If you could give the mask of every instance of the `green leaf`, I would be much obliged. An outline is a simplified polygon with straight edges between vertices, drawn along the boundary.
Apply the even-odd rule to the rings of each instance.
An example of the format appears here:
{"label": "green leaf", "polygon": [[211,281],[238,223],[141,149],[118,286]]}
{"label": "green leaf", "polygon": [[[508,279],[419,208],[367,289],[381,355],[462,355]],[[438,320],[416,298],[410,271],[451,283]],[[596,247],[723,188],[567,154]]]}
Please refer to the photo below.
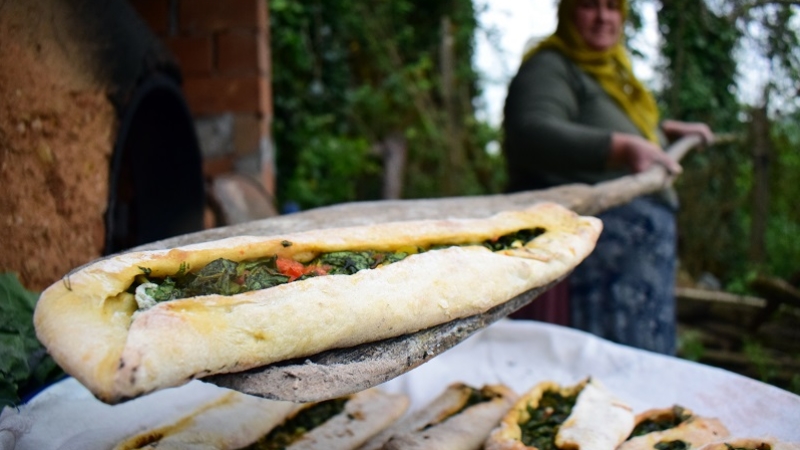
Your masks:
{"label": "green leaf", "polygon": [[22,286],[14,273],[0,273],[0,406],[18,404],[28,391],[33,391],[54,381],[64,375],[36,338],[33,322],[33,314],[38,297],[36,293],[29,291]]}
{"label": "green leaf", "polygon": [[33,326],[32,321],[32,317],[38,295],[25,289],[19,282],[15,274],[11,273],[0,273],[0,313],[0,332],[15,332],[32,330]]}

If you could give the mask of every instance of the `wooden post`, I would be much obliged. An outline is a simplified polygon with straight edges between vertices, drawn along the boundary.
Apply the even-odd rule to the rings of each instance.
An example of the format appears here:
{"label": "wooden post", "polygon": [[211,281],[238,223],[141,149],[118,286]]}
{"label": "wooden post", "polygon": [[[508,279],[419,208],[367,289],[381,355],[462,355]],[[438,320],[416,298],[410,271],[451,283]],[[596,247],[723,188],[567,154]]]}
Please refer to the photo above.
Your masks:
{"label": "wooden post", "polygon": [[752,152],[753,162],[753,185],[751,193],[751,222],[749,256],[751,261],[760,265],[766,261],[766,249],[765,240],[769,210],[770,195],[769,190],[771,157],[768,120],[766,106],[752,109],[751,117]]}
{"label": "wooden post", "polygon": [[384,165],[383,187],[382,198],[388,200],[396,200],[402,197],[406,164],[407,160],[407,141],[402,132],[397,131],[389,134],[380,144]]}
{"label": "wooden post", "polygon": [[444,194],[450,196],[458,194],[460,190],[460,181],[465,168],[465,160],[462,147],[458,108],[457,90],[455,86],[454,64],[454,41],[451,20],[445,15],[441,20],[440,66],[442,90],[442,96],[444,101],[445,121],[445,139],[447,151],[444,170]]}

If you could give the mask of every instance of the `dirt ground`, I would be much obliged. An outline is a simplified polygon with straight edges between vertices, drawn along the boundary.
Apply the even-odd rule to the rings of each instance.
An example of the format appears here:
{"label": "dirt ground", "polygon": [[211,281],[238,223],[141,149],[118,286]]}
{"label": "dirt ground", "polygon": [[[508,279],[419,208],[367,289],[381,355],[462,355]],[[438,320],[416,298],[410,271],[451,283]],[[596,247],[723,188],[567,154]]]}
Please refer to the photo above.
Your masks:
{"label": "dirt ground", "polygon": [[101,88],[86,88],[85,83],[76,83],[76,68],[71,65],[69,57],[49,57],[58,53],[58,41],[20,38],[19,30],[0,21],[0,124],[0,271],[15,271],[26,288],[38,291],[58,280],[70,270],[101,255],[104,243],[104,217],[108,194],[108,170],[116,126],[114,109]]}

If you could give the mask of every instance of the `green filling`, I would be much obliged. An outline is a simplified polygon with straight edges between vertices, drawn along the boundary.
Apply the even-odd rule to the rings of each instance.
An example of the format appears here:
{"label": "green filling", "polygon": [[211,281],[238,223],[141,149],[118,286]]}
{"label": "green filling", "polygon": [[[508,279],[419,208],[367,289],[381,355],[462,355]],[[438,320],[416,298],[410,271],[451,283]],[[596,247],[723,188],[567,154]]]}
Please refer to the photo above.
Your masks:
{"label": "green filling", "polygon": [[762,443],[755,447],[735,447],[727,443],[725,443],[725,447],[726,446],[728,450],[771,450],[771,446],[770,445],[766,443]]}
{"label": "green filling", "polygon": [[536,409],[528,405],[527,409],[530,417],[527,421],[519,423],[521,431],[521,440],[524,445],[534,447],[540,450],[557,450],[555,438],[560,426],[570,415],[577,399],[577,394],[566,397],[555,391],[545,391],[542,396]]}
{"label": "green filling", "polygon": [[677,440],[672,441],[661,441],[654,445],[655,450],[687,450],[690,448],[689,444],[683,441]]}
{"label": "green filling", "polygon": [[[142,274],[138,276],[127,292],[133,293],[140,284],[153,283],[158,287],[145,288],[145,292],[157,302],[214,294],[228,296],[271,287],[290,282],[291,278],[280,271],[277,265],[277,256],[238,262],[222,258],[215,260],[196,272],[189,272],[184,264],[176,274],[162,278],[150,277],[151,269],[141,266]],[[353,251],[341,251],[322,254],[304,266],[308,268],[318,267],[325,268],[325,274],[353,274],[362,270],[374,268],[399,261],[407,257],[408,253],[398,252]],[[503,236],[494,240],[486,240],[480,244],[494,251],[498,251],[523,245],[546,231],[541,228],[523,230]],[[301,280],[318,275],[315,271],[311,270],[296,279]],[[426,249],[418,248],[419,252],[449,247],[453,245],[444,245]],[[283,244],[286,248],[292,244],[284,240]]]}
{"label": "green filling", "polygon": [[276,266],[276,258],[269,258],[237,263],[230,260],[221,258],[213,261],[196,273],[178,274],[172,277],[167,277],[160,282],[157,288],[148,289],[147,293],[159,302],[214,293],[225,295],[234,295],[239,293],[271,287],[288,282],[289,277],[280,273]]}
{"label": "green filling", "polygon": [[673,428],[688,420],[691,416],[681,407],[677,405],[673,407],[673,412],[672,416],[655,419],[647,419],[638,424],[631,433],[628,439],[644,435],[653,432],[658,432]]}
{"label": "green filling", "polygon": [[[463,405],[449,416],[442,419],[446,420],[462,412],[471,407],[481,403],[487,402],[499,397],[499,394],[492,392],[487,389],[477,389],[470,387],[470,393]],[[441,421],[428,424],[424,429],[428,429],[442,422]]]}
{"label": "green filling", "polygon": [[336,415],[344,411],[345,405],[349,399],[347,397],[320,402],[302,410],[296,415],[279,426],[275,428],[268,434],[249,446],[242,450],[282,450],[299,440],[308,432],[321,425]]}
{"label": "green filling", "polygon": [[521,230],[517,232],[504,235],[495,240],[488,240],[483,242],[482,245],[494,251],[499,251],[511,248],[518,243],[523,245],[544,233],[546,230],[542,228],[538,227],[537,228],[531,229]]}
{"label": "green filling", "polygon": [[322,254],[311,265],[326,265],[332,268],[328,270],[328,274],[345,274],[350,275],[362,270],[374,268],[380,265],[393,263],[401,260],[408,256],[408,253],[397,252],[395,253],[386,253],[366,251],[356,252],[342,251]]}
{"label": "green filling", "polygon": [[455,414],[460,413],[469,408],[478,404],[490,401],[500,396],[499,394],[490,391],[486,389],[480,389],[470,388],[470,394],[467,400],[460,410],[458,410]]}

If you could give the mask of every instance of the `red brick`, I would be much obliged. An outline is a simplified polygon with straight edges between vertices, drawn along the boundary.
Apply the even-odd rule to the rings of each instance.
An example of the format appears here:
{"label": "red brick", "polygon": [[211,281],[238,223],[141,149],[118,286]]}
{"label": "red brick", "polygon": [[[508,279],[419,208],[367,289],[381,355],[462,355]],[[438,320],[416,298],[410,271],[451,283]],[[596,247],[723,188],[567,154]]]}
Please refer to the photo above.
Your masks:
{"label": "red brick", "polygon": [[210,114],[216,114],[224,112],[258,113],[261,106],[260,91],[263,87],[259,76],[251,75],[252,76],[204,77],[187,77],[184,82],[184,93],[192,113],[197,115]]}
{"label": "red brick", "polygon": [[271,80],[265,76],[259,76],[259,113],[271,120],[273,112],[273,105],[271,84]]}
{"label": "red brick", "polygon": [[216,41],[217,69],[221,74],[243,73],[257,74],[263,72],[264,68],[265,57],[260,55],[265,49],[265,45],[259,42],[261,36],[255,32],[243,31],[245,32],[233,31],[231,32],[222,32],[217,35]]}
{"label": "red brick", "polygon": [[167,35],[169,31],[170,17],[170,0],[131,0],[130,3],[149,26],[156,34],[163,36]]}
{"label": "red brick", "polygon": [[268,77],[271,78],[271,65],[270,38],[268,30],[262,30],[258,32],[258,54],[259,60],[258,64],[259,68],[259,73]]}
{"label": "red brick", "polygon": [[196,37],[174,37],[165,39],[165,43],[177,59],[184,75],[205,75],[210,74],[213,69],[213,61],[212,40],[211,36],[200,36]]}
{"label": "red brick", "polygon": [[192,33],[218,31],[233,28],[239,28],[255,30],[266,25],[262,22],[264,14],[259,12],[261,7],[265,9],[266,5],[261,5],[267,0],[180,0],[178,11],[178,27],[181,32]]}

